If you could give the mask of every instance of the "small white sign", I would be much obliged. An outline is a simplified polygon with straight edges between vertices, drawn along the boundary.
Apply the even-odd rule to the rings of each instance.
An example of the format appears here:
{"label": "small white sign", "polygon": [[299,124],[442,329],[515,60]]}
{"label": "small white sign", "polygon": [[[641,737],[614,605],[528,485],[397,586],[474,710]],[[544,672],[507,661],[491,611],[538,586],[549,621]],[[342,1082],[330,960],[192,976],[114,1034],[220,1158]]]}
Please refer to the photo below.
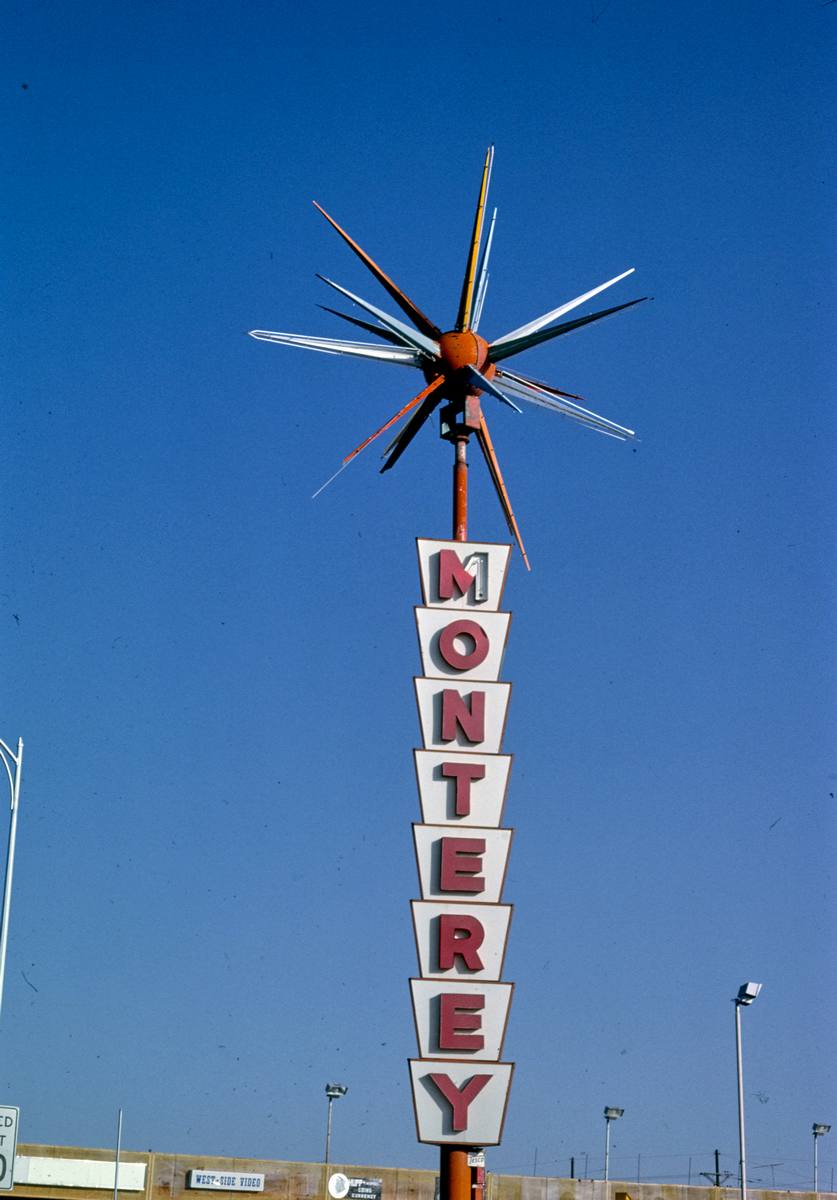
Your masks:
{"label": "small white sign", "polygon": [[412,906],[415,935],[421,976],[425,978],[485,980],[498,981],[501,976],[512,910],[512,906],[504,904],[471,904],[413,901]]}
{"label": "small white sign", "polygon": [[475,904],[497,904],[502,894],[513,831],[507,828],[493,829],[474,826],[460,829],[444,825],[413,824],[413,829],[422,901],[465,901]]}
{"label": "small white sign", "polygon": [[513,986],[510,982],[497,983],[412,979],[410,983],[419,1049],[422,1058],[471,1058],[478,1060],[496,1062],[501,1056]]}
{"label": "small white sign", "polygon": [[409,1060],[419,1142],[434,1144],[458,1144],[466,1146],[487,1146],[500,1144],[513,1064],[427,1060]]}
{"label": "small white sign", "polygon": [[340,1173],[334,1173],[329,1177],[328,1184],[328,1194],[335,1200],[343,1200],[348,1195],[350,1184],[348,1177],[344,1174]]}
{"label": "small white sign", "polygon": [[474,1168],[485,1168],[485,1151],[469,1151],[467,1155],[467,1166]]}
{"label": "small white sign", "polygon": [[492,755],[445,751],[414,750],[417,779],[424,823],[433,824],[474,825],[488,827],[499,827],[501,821],[512,759],[511,755]]}
{"label": "small white sign", "polygon": [[512,546],[506,544],[442,541],[418,538],[417,545],[424,604],[433,607],[495,611],[499,610]]}
{"label": "small white sign", "polygon": [[495,682],[499,680],[511,616],[508,612],[488,612],[476,615],[418,606],[415,610],[423,674],[428,677],[443,678],[472,679]]}
{"label": "small white sign", "polygon": [[187,1172],[186,1187],[193,1190],[207,1190],[241,1192],[264,1192],[265,1174],[251,1173],[210,1171],[199,1169],[193,1169]]}
{"label": "small white sign", "polygon": [[504,682],[450,681],[421,677],[414,678],[424,750],[460,751],[492,754],[500,752],[512,684]]}
{"label": "small white sign", "polygon": [[10,1106],[0,1106],[0,1190],[11,1190],[14,1186],[15,1158],[19,1120],[19,1108]]}

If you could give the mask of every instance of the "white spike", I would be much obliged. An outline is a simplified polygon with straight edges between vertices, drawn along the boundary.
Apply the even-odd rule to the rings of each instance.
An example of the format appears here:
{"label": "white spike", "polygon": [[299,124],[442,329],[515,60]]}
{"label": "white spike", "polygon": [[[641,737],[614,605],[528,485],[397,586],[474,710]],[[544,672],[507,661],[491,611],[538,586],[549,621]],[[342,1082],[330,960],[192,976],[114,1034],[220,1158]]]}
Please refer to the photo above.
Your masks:
{"label": "white spike", "polygon": [[471,365],[465,366],[465,371],[471,383],[478,388],[487,392],[517,412],[522,414],[522,410],[507,397],[497,386]]}
{"label": "white spike", "polygon": [[481,258],[478,280],[477,295],[474,316],[472,323],[472,328],[475,333],[480,323],[488,282],[488,264],[493,238],[494,229],[497,216],[497,208],[494,208],[488,234]]}
{"label": "white spike", "polygon": [[491,346],[500,347],[517,338],[536,332],[570,311],[634,272],[635,268],[630,269],[519,328],[512,331],[493,341]]}
{"label": "white spike", "polygon": [[348,463],[343,463],[340,468],[315,491],[311,498],[316,499],[350,464]]}
{"label": "white spike", "polygon": [[412,329],[400,321],[331,280],[323,276],[318,276],[324,282],[376,317],[384,327],[397,333],[412,346],[429,356],[435,358],[439,353],[439,344],[417,330]]}
{"label": "white spike", "polygon": [[573,419],[599,432],[606,433],[621,440],[628,440],[636,437],[635,432],[614,422],[563,397],[556,396],[549,392],[530,384],[522,378],[498,371],[498,376],[506,388],[526,400]]}
{"label": "white spike", "polygon": [[353,356],[418,367],[421,361],[421,355],[416,349],[406,347],[402,348],[368,343],[316,337],[305,335],[259,330],[249,331],[249,336],[261,340],[318,351],[324,353]]}

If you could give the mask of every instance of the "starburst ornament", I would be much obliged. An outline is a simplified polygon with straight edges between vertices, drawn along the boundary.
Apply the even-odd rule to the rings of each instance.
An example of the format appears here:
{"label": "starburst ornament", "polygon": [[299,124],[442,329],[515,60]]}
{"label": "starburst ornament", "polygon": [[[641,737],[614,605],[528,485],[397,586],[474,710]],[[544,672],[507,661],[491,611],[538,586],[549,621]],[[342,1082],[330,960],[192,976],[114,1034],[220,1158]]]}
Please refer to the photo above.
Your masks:
{"label": "starburst ornament", "polygon": [[339,470],[316,492],[315,497],[370,444],[404,418],[408,418],[384,451],[382,473],[391,469],[438,406],[448,401],[441,413],[441,436],[452,441],[476,435],[509,527],[528,569],[528,560],[479,400],[485,394],[521,413],[517,399],[540,406],[605,435],[625,441],[635,437],[634,432],[580,405],[581,397],[514,372],[498,365],[537,344],[565,335],[644,301],[645,297],[559,323],[559,319],[634,272],[634,267],[490,342],[478,334],[489,281],[488,267],[497,213],[495,208],[484,240],[484,222],[494,151],[491,146],[486,154],[455,328],[445,332],[431,321],[319,204],[314,205],[355,253],[412,323],[406,324],[324,276],[317,277],[374,319],[374,323],[327,307],[328,312],[382,340],[377,344],[261,330],[250,331],[250,336],[270,342],[419,368],[427,385],[345,457]]}

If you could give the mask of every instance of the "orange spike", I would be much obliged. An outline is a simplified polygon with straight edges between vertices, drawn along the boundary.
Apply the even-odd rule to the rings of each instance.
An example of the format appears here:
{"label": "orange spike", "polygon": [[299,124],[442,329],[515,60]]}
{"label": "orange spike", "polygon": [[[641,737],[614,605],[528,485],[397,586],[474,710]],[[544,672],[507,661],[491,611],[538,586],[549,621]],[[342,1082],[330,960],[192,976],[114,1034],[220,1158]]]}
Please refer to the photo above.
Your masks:
{"label": "orange spike", "polygon": [[421,402],[437,388],[443,381],[444,377],[439,375],[430,384],[411,400],[382,426],[367,438],[354,450],[341,461],[346,465],[369,444],[394,424],[403,416]]}
{"label": "orange spike", "polygon": [[479,429],[477,433],[478,439],[485,458],[510,530],[517,543],[527,570],[532,570],[522,540],[521,533],[512,509],[508,495],[489,433],[485,418],[481,415]]}
{"label": "orange spike", "polygon": [[398,287],[385,273],[315,200],[311,202],[326,219],[378,280],[395,302],[410,319],[418,329],[427,336],[437,339],[441,336],[441,331]]}

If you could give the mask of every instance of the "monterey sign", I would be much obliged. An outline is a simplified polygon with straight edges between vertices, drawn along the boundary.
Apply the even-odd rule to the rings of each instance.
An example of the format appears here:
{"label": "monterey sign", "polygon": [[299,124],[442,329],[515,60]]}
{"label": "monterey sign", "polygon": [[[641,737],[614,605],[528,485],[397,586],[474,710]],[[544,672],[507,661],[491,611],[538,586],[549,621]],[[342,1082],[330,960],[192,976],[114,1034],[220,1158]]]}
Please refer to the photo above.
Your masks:
{"label": "monterey sign", "polygon": [[410,981],[420,1058],[409,1061],[419,1142],[442,1145],[483,1146],[499,1144],[514,1064],[500,1062],[513,985],[500,981],[512,908],[501,900],[513,830],[500,827],[512,757],[501,752],[511,685],[499,680],[511,614],[499,611],[511,550],[506,544],[417,540],[424,606],[415,609],[423,674],[415,683],[423,747],[414,753],[423,822],[413,825],[421,898],[412,904],[420,977]]}

